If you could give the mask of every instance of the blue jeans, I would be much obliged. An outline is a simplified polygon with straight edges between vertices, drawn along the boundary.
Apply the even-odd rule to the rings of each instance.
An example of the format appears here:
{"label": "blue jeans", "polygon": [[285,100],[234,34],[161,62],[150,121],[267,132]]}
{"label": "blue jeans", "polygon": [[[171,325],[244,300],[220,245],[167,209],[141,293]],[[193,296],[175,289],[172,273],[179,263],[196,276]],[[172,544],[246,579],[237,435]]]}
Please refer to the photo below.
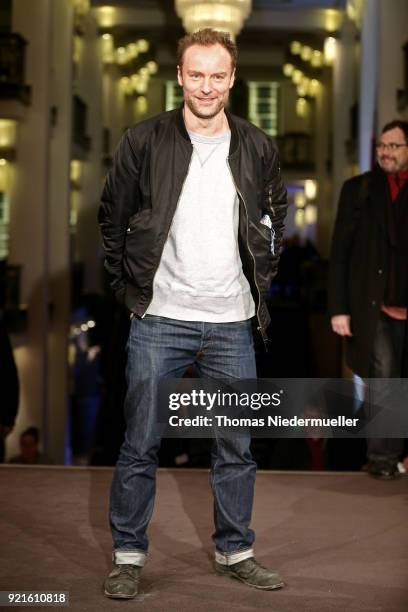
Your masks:
{"label": "blue jeans", "polygon": [[[215,379],[231,380],[257,377],[250,321],[227,323],[188,322],[149,315],[142,319],[132,318],[127,348],[128,358],[126,375],[128,386],[125,406],[126,432],[114,473],[110,501],[110,519],[114,548],[114,557],[118,563],[133,562],[142,566],[149,546],[146,531],[153,511],[157,462],[161,438],[157,415],[158,379],[181,377],[189,366],[194,365],[200,376]],[[213,540],[219,553],[236,560],[249,554],[255,537],[249,526],[252,511],[256,464],[252,459],[250,451],[250,435],[231,435],[213,440],[210,480],[214,497],[214,515],[215,529]]]}

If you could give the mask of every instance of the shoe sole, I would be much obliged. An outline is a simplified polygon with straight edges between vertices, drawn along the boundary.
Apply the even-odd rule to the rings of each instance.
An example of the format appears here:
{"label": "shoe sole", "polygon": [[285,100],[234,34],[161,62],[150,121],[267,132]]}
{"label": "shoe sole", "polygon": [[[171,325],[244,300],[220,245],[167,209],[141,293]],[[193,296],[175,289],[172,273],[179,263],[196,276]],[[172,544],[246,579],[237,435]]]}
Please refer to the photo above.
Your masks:
{"label": "shoe sole", "polygon": [[137,592],[135,595],[115,594],[112,594],[104,590],[104,595],[109,598],[116,599],[132,599],[136,597],[137,596]]}
{"label": "shoe sole", "polygon": [[276,590],[281,588],[285,586],[285,584],[283,581],[272,586],[262,586],[253,584],[249,582],[237,575],[231,573],[227,571],[222,571],[216,570],[216,574],[220,576],[225,576],[234,579],[238,580],[251,587],[261,590]]}

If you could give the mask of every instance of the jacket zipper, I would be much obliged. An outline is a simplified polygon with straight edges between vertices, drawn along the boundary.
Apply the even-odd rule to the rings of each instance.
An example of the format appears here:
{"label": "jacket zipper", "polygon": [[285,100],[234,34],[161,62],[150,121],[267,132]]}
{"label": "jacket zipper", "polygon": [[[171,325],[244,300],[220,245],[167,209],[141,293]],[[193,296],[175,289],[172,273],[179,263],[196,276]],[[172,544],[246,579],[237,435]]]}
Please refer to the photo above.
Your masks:
{"label": "jacket zipper", "polygon": [[256,261],[254,256],[249,245],[248,233],[249,231],[249,219],[247,207],[244,198],[235,181],[229,162],[229,158],[227,158],[227,164],[230,171],[231,177],[235,188],[238,194],[242,201],[246,214],[246,235],[247,247],[250,254],[253,260],[254,278],[255,285],[258,292],[258,296],[257,315],[258,325],[257,329],[260,333],[263,340],[265,346],[265,350],[268,351],[268,337],[264,329],[261,324],[259,311],[261,302],[261,294],[257,283],[256,276]]}
{"label": "jacket zipper", "polygon": [[[155,268],[152,280],[152,297],[149,302],[144,312],[139,318],[144,318],[149,307],[153,299],[153,285],[155,276],[159,267],[164,248],[166,242],[169,235],[174,218],[175,210],[172,217],[172,218],[167,231],[165,240],[163,241],[163,245],[160,254],[156,268]],[[186,180],[189,172],[192,160],[193,154],[190,157],[189,163],[186,174],[184,178],[180,192],[180,197],[182,193],[184,186]],[[175,207],[177,208],[178,201]]]}

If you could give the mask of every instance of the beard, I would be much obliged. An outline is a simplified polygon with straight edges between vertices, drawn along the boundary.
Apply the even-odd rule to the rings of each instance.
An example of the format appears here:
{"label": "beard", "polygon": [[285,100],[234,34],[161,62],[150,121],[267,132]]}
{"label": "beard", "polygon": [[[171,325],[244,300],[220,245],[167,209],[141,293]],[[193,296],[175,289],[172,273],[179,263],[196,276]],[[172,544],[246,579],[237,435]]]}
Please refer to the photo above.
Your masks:
{"label": "beard", "polygon": [[210,119],[214,117],[224,108],[227,101],[228,101],[228,97],[225,99],[222,98],[217,101],[216,106],[210,109],[200,108],[198,104],[194,100],[191,96],[183,100],[190,110],[197,118],[202,119]]}

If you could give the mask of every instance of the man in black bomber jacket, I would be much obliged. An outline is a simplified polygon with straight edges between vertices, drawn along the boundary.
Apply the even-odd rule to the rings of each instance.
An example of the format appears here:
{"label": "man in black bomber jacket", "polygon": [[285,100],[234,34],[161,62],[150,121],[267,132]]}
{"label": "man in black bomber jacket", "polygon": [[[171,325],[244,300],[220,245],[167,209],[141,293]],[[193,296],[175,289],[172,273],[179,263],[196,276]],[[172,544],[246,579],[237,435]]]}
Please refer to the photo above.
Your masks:
{"label": "man in black bomber jacket", "polygon": [[[140,123],[125,133],[115,154],[113,165],[106,179],[99,216],[108,272],[115,295],[130,310],[131,326],[128,343],[127,392],[125,404],[126,432],[112,483],[110,506],[114,567],[104,584],[105,596],[116,598],[133,598],[137,593],[139,577],[149,548],[146,532],[153,511],[157,457],[160,441],[157,417],[157,389],[159,379],[180,377],[192,364],[201,376],[229,381],[257,377],[250,320],[255,316],[257,330],[267,343],[266,329],[270,321],[264,299],[277,268],[287,202],[276,148],[272,140],[255,126],[224,111],[234,81],[237,49],[227,34],[206,29],[180,39],[178,51],[178,80],[184,95],[183,107]],[[218,573],[238,579],[255,588],[271,590],[284,586],[280,575],[256,563],[253,550],[254,533],[250,527],[256,466],[250,454],[250,436],[227,434],[214,440],[211,482],[214,498],[214,522],[215,566]]]}

